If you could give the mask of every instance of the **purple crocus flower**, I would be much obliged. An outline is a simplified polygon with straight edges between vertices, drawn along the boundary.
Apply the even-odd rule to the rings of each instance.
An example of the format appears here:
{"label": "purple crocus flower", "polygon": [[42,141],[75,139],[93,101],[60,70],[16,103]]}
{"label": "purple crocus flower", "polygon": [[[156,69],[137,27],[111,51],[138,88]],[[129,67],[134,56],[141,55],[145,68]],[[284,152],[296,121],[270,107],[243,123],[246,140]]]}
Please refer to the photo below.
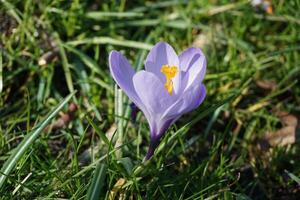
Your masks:
{"label": "purple crocus flower", "polygon": [[112,51],[109,56],[109,65],[112,76],[121,89],[126,93],[129,98],[144,114],[150,126],[151,140],[148,152],[145,158],[147,160],[153,155],[154,151],[165,131],[182,115],[198,107],[203,101],[206,95],[206,89],[202,82],[204,78],[206,70],[206,59],[200,48],[189,48],[184,51],[178,56],[172,47],[168,43],[160,42],[153,47],[147,57],[145,63],[145,69],[136,73],[125,57],[120,53],[116,51]]}

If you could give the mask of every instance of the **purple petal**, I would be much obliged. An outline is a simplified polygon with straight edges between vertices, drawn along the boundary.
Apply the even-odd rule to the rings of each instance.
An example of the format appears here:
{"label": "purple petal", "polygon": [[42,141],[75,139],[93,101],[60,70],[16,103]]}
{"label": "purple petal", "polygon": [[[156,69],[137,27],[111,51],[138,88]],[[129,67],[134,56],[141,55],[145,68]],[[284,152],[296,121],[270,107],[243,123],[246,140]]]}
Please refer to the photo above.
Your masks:
{"label": "purple petal", "polygon": [[155,150],[159,143],[159,141],[165,132],[170,126],[172,123],[173,125],[174,120],[172,119],[167,120],[159,119],[160,120],[155,122],[156,125],[154,129],[151,129],[151,138],[150,145],[148,149],[147,156],[146,154],[145,160],[148,160],[153,155]]}
{"label": "purple petal", "polygon": [[109,65],[111,74],[113,78],[119,86],[126,94],[132,102],[133,101],[140,109],[144,108],[143,104],[137,95],[134,88],[133,83],[133,77],[135,74],[135,72],[125,57],[120,53],[116,51],[111,51],[110,55],[109,56]]}
{"label": "purple petal", "polygon": [[188,71],[188,70],[195,62],[200,56],[204,56],[203,55],[202,51],[198,48],[193,47],[185,50],[179,55],[179,59],[180,65],[182,71]]}
{"label": "purple petal", "polygon": [[[141,100],[144,105],[146,110],[149,114],[148,117],[145,113],[145,115],[148,121],[151,129],[151,133],[155,135],[159,132],[158,127],[159,129],[157,120],[161,118],[162,113],[172,105],[177,97],[170,96],[164,87],[163,84],[153,73],[142,70],[135,74],[133,78],[134,87],[138,96]],[[143,113],[145,111],[142,109]]]}
{"label": "purple petal", "polygon": [[195,84],[195,80],[199,85],[203,80],[206,72],[206,59],[204,55],[200,49],[198,48],[189,48],[180,54],[179,58],[180,62],[180,67],[184,72],[182,76],[182,85],[181,89],[187,90],[190,86]]}
{"label": "purple petal", "polygon": [[[176,53],[172,47],[168,43],[160,42],[155,45],[150,51],[146,59],[145,63],[145,67],[146,71],[154,73],[161,81],[161,82],[165,83],[166,80],[165,76],[161,71],[161,67],[164,65],[174,66],[179,67],[179,61],[178,57]],[[181,77],[180,79],[180,73],[178,73],[177,74],[173,80],[175,95],[179,89]],[[181,70],[178,67],[178,72]]]}
{"label": "purple petal", "polygon": [[187,95],[178,101],[173,104],[169,109],[167,109],[161,118],[156,118],[156,120],[153,120],[154,128],[151,128],[151,140],[150,144],[145,160],[147,160],[152,157],[161,137],[162,137],[165,132],[171,125],[177,121],[181,115],[190,111],[198,107],[203,101],[206,95],[206,90],[204,85],[203,84],[199,86],[201,87],[192,87],[183,95]]}
{"label": "purple petal", "polygon": [[167,91],[164,87],[163,84],[153,73],[142,70],[140,71],[134,75],[133,80],[134,87],[136,91],[137,94],[149,112],[155,114],[159,114],[161,113],[166,109],[173,103],[175,98],[174,97],[169,95]]}
{"label": "purple petal", "polygon": [[159,140],[166,130],[174,123],[184,114],[189,112],[195,109],[202,103],[205,98],[206,94],[206,90],[205,86],[202,84],[197,86],[189,88],[183,95],[182,98],[177,101],[170,107],[166,110],[162,116],[157,122],[157,134],[155,140]]}
{"label": "purple petal", "polygon": [[178,95],[180,91],[182,82],[182,77],[181,79],[182,75],[180,70],[178,67],[178,72],[174,78],[172,79],[173,85],[173,89],[174,95]]}
{"label": "purple petal", "polygon": [[204,85],[202,83],[201,85],[197,85],[193,87],[191,87],[186,91],[182,94],[182,98],[180,99],[172,105],[169,109],[165,111],[162,118],[167,118],[167,119],[171,118],[175,119],[181,116],[181,115],[191,111],[196,108],[202,103],[205,98],[206,94],[206,89]]}
{"label": "purple petal", "polygon": [[[200,88],[197,87],[189,90],[189,91],[186,92],[187,97],[186,98],[184,101],[189,103],[184,104],[189,106],[185,106],[185,109],[181,110],[182,114],[187,113],[195,109],[201,105],[204,100],[206,96],[206,86],[205,88],[204,84],[201,84]],[[189,100],[186,99],[189,98]]]}

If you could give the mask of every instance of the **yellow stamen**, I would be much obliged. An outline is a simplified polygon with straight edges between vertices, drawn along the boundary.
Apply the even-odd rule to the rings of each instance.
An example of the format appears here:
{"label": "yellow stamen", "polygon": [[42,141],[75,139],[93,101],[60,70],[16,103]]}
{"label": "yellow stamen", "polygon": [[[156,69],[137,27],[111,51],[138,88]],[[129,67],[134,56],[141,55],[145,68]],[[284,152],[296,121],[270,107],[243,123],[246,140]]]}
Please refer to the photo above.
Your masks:
{"label": "yellow stamen", "polygon": [[178,71],[177,67],[175,66],[163,65],[161,69],[161,71],[166,77],[166,83],[164,85],[170,96],[171,95],[172,95],[173,86],[172,77],[173,79],[176,75]]}

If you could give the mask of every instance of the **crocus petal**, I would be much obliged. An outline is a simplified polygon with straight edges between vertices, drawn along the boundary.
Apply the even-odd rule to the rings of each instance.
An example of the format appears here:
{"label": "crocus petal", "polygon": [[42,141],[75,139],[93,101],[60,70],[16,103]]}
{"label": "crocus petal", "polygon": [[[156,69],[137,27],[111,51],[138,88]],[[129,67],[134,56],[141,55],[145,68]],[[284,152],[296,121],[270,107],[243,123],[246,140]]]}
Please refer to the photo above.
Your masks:
{"label": "crocus petal", "polygon": [[171,106],[165,112],[162,116],[163,119],[175,119],[188,112],[196,108],[202,103],[205,98],[206,94],[206,89],[204,85],[200,84],[201,85],[196,85],[190,88],[182,94],[182,98],[178,100]]}
{"label": "crocus petal", "polygon": [[112,76],[121,89],[124,91],[131,101],[132,101],[141,109],[145,108],[144,107],[144,106],[140,99],[137,95],[134,88],[133,84],[133,80],[132,80],[135,73],[134,69],[131,66],[125,57],[120,53],[116,51],[112,51],[109,56],[109,61],[110,71]]}
{"label": "crocus petal", "polygon": [[188,70],[195,62],[201,55],[203,55],[202,51],[198,48],[192,47],[185,50],[179,55],[179,59],[180,67],[182,71],[188,71]]}
{"label": "crocus petal", "polygon": [[204,85],[203,84],[199,86],[201,87],[192,87],[187,91],[185,92],[185,96],[173,104],[170,108],[166,110],[157,124],[157,128],[158,132],[157,133],[156,138],[161,138],[163,134],[169,127],[171,125],[177,121],[182,115],[196,108],[202,103],[205,98],[206,94],[206,90]]}
{"label": "crocus petal", "polygon": [[202,84],[199,86],[197,86],[189,88],[189,90],[185,92],[184,96],[173,104],[169,109],[167,109],[159,120],[158,119],[156,124],[157,129],[157,133],[156,138],[160,139],[164,132],[184,114],[189,112],[196,108],[202,103],[205,98],[206,94],[206,90],[205,86]]}
{"label": "crocus petal", "polygon": [[194,85],[194,81],[197,81],[198,84],[200,84],[204,78],[206,71],[206,59],[204,55],[200,49],[198,48],[189,48],[180,54],[179,58],[180,62],[180,68],[184,71],[182,77],[182,83],[181,89],[186,90],[192,85]]}
{"label": "crocus petal", "polygon": [[151,131],[152,137],[156,137],[154,136],[159,132],[158,127],[157,119],[160,119],[163,112],[170,106],[174,103],[176,97],[170,96],[164,87],[161,81],[153,73],[142,70],[134,75],[133,80],[134,87],[138,96],[141,100],[144,105],[146,110],[150,115],[145,115],[149,123]]}
{"label": "crocus petal", "polygon": [[141,100],[149,112],[155,115],[159,115],[160,114],[173,103],[175,98],[174,97],[169,95],[167,91],[164,87],[162,82],[153,73],[142,70],[140,71],[134,75],[133,80],[134,87],[138,96]]}
{"label": "crocus petal", "polygon": [[173,91],[175,95],[178,95],[180,91],[182,82],[182,75],[180,69],[178,69],[178,71],[176,75],[172,80],[173,84]]}
{"label": "crocus petal", "polygon": [[206,96],[206,88],[203,83],[202,85],[201,83],[200,89],[199,87],[195,87],[189,90],[185,93],[186,97],[184,99],[183,97],[185,103],[182,104],[185,106],[182,106],[186,108],[184,109],[179,111],[183,114],[187,113],[197,108],[204,100]]}
{"label": "crocus petal", "polygon": [[[169,44],[164,42],[160,42],[155,45],[150,51],[146,59],[145,63],[145,67],[146,71],[154,73],[164,84],[166,81],[165,75],[161,72],[161,67],[164,65],[174,66],[179,67],[179,59],[176,53],[173,48]],[[174,91],[176,94],[179,89],[181,77],[180,79],[180,70],[178,67],[178,72],[174,78],[173,77]]]}
{"label": "crocus petal", "polygon": [[173,48],[167,43],[163,42],[159,42],[151,49],[145,61],[145,67],[146,71],[151,72],[155,74],[159,77],[163,79],[163,83],[165,79],[161,72],[161,68],[163,65],[178,66],[179,66],[179,60],[177,55]]}
{"label": "crocus petal", "polygon": [[[149,53],[146,59],[145,64],[146,71],[135,72],[126,59],[119,53],[115,51],[111,52],[109,60],[111,74],[117,83],[134,103],[142,110],[149,124],[151,133],[151,140],[149,149],[145,159],[149,159],[153,154],[155,149],[159,143],[160,139],[167,129],[182,115],[198,107],[203,101],[206,95],[206,91],[205,87],[202,83],[206,70],[206,58],[200,49],[196,48],[190,48],[186,50],[178,57],[175,51],[169,44],[161,42],[155,45]],[[162,69],[163,65],[174,66],[178,67],[178,73],[174,74],[174,71],[168,71],[175,69],[164,68]],[[171,87],[173,93],[170,92]]]}

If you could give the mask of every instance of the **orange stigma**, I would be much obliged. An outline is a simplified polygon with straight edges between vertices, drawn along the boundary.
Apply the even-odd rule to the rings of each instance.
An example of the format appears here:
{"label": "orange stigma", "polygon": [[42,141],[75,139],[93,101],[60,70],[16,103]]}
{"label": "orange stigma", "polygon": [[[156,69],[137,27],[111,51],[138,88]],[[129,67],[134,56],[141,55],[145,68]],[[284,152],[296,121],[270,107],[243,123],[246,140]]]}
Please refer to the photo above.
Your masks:
{"label": "orange stigma", "polygon": [[166,77],[166,84],[165,82],[164,86],[169,94],[170,95],[172,95],[173,85],[172,79],[175,77],[178,71],[177,67],[175,66],[163,65],[161,69],[161,71]]}

